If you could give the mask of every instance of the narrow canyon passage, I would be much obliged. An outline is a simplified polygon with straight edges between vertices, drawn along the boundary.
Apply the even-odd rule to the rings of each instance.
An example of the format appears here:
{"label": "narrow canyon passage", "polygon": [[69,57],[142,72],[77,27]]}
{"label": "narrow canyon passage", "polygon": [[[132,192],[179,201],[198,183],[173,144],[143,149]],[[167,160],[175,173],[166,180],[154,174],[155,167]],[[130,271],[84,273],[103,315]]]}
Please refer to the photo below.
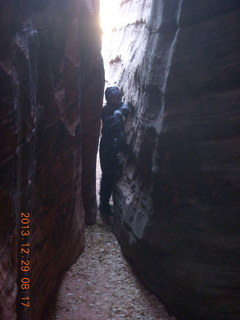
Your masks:
{"label": "narrow canyon passage", "polygon": [[[87,227],[85,235],[86,239],[86,245],[84,253],[80,256],[77,262],[68,271],[62,284],[58,300],[55,320],[95,320],[99,319],[110,320],[130,319],[155,320],[175,320],[175,317],[169,315],[162,304],[157,297],[148,291],[139,281],[134,274],[128,263],[123,256],[119,245],[111,227],[104,225],[98,215],[96,225]],[[96,181],[98,194],[101,173],[98,158],[97,165],[97,177]]]}
{"label": "narrow canyon passage", "polygon": [[63,282],[57,306],[56,320],[95,320],[99,319],[110,320],[118,320],[123,319],[132,320],[136,319],[147,320],[173,320],[176,318],[169,316],[164,307],[157,298],[141,285],[132,272],[127,262],[123,257],[116,239],[109,226],[104,226],[99,219],[97,224],[86,229],[86,246],[85,251],[71,268],[68,272]]}
{"label": "narrow canyon passage", "polygon": [[[0,123],[1,127],[0,154],[0,222],[2,229],[0,236],[0,320],[66,320],[173,319],[172,315],[182,320],[240,320],[240,315],[240,196],[240,125],[239,80],[240,68],[240,0],[212,0],[202,1],[180,0],[105,0],[107,10],[103,18],[105,31],[101,30],[99,16],[100,0],[42,1],[35,0],[27,1],[11,0],[0,3]],[[119,157],[122,169],[113,191],[114,207],[113,232],[99,221],[96,194],[96,158],[99,138],[104,88],[117,85],[130,109],[124,121],[127,151]],[[131,264],[144,285],[156,295],[149,293],[135,277],[126,261]],[[172,312],[169,316],[164,306]]]}

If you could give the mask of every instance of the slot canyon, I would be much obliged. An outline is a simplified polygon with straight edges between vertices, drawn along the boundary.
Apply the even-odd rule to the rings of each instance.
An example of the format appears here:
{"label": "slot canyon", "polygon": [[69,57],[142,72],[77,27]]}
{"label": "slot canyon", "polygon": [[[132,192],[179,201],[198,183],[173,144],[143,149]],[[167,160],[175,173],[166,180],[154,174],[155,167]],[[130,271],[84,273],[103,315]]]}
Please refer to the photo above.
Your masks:
{"label": "slot canyon", "polygon": [[[59,290],[67,271],[77,260],[79,265],[86,246],[85,232],[97,223],[98,209],[96,190],[96,163],[101,124],[101,114],[105,83],[118,85],[131,108],[125,125],[128,153],[122,156],[122,173],[115,185],[113,196],[114,216],[112,228],[125,258],[142,284],[152,292],[173,316],[180,320],[240,320],[240,314],[240,124],[240,0],[119,0],[118,20],[109,37],[103,65],[99,10],[100,0],[2,0],[0,4],[0,121],[1,125],[0,188],[1,225],[0,240],[0,320],[50,320],[54,317]],[[30,306],[24,308],[23,301]]]}

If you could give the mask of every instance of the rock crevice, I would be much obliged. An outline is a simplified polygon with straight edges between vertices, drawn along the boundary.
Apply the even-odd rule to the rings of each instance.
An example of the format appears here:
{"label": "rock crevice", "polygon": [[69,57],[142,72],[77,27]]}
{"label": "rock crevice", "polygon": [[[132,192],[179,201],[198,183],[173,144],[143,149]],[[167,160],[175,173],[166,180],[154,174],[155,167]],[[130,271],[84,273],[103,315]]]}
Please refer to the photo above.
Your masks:
{"label": "rock crevice", "polygon": [[[14,1],[1,3],[0,35],[1,43],[0,56],[1,106],[0,113],[1,125],[1,157],[0,203],[4,228],[4,241],[0,241],[1,262],[0,273],[1,282],[0,311],[0,319],[48,319],[54,308],[54,302],[58,288],[64,273],[83,251],[84,243],[84,225],[95,223],[97,214],[95,180],[95,167],[104,81],[104,74],[101,54],[100,33],[98,22],[99,0],[47,1]],[[21,260],[20,249],[23,241],[19,236],[21,229],[21,212],[30,212],[30,236],[22,238],[29,243],[30,253],[24,259],[30,260],[30,271],[25,273],[21,271]],[[31,307],[25,308],[20,304],[24,293],[30,298]],[[24,292],[21,288],[21,281],[23,277],[30,279],[29,289]]]}
{"label": "rock crevice", "polygon": [[[240,263],[238,256],[239,248],[239,180],[239,64],[239,27],[240,9],[238,1],[209,1],[196,4],[189,0],[161,1],[157,0],[151,1],[134,0],[121,3],[119,14],[123,23],[116,28],[110,43],[111,49],[107,63],[117,55],[121,56],[121,60],[107,66],[107,78],[116,83],[123,89],[125,100],[131,103],[132,109],[126,125],[127,137],[130,151],[125,160],[122,176],[117,185],[114,197],[116,213],[114,228],[125,255],[138,271],[141,278],[150,289],[155,292],[180,319],[188,320],[237,320],[240,313],[239,293],[240,289],[239,277]],[[140,19],[146,20],[147,25],[135,26],[130,23]]]}

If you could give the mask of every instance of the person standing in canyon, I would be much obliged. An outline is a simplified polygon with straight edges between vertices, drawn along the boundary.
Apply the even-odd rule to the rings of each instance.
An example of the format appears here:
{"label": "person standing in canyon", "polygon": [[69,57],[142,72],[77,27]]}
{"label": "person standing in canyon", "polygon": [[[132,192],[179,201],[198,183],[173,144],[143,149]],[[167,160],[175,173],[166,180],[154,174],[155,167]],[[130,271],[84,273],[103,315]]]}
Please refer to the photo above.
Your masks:
{"label": "person standing in canyon", "polygon": [[124,151],[126,147],[126,142],[124,128],[124,121],[128,115],[129,109],[128,105],[124,104],[122,101],[122,94],[118,87],[114,86],[112,87],[108,87],[105,92],[105,97],[107,102],[102,111],[102,128],[100,146],[100,162],[102,173],[100,188],[100,202],[99,209],[100,215],[104,223],[111,225],[113,213],[109,203],[117,176],[120,170],[120,165],[118,157],[120,153]]}

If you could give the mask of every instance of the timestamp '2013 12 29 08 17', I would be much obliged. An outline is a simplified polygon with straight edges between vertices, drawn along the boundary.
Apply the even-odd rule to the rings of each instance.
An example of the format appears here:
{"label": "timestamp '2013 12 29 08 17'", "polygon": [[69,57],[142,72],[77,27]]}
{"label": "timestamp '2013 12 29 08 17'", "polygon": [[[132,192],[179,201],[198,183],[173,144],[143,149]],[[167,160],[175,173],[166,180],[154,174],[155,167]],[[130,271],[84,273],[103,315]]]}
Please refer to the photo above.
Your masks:
{"label": "timestamp '2013 12 29 08 17'", "polygon": [[30,279],[29,275],[30,269],[30,262],[29,258],[30,252],[29,238],[30,234],[30,213],[25,213],[21,212],[20,231],[20,271],[19,269],[20,275],[20,280],[19,287],[20,285],[19,291],[20,295],[21,303],[22,306],[28,308],[30,307],[30,299],[29,295],[30,285]]}

